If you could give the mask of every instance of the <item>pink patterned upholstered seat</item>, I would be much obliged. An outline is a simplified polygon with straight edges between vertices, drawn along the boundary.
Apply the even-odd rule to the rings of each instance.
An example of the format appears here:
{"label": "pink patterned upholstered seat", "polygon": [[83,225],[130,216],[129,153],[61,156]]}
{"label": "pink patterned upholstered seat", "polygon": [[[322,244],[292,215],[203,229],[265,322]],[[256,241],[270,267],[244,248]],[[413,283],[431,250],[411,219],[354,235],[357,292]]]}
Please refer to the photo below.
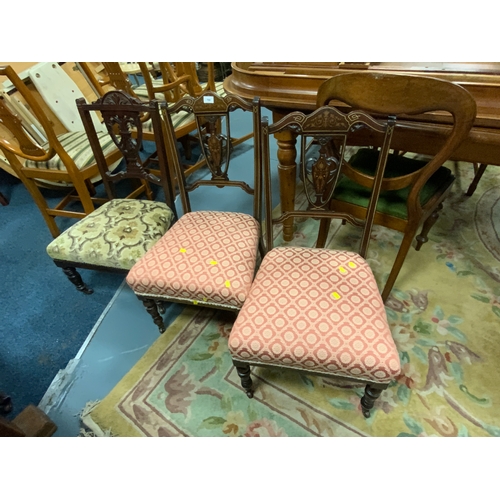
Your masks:
{"label": "pink patterned upholstered seat", "polygon": [[371,270],[365,260],[354,252],[296,247],[278,247],[267,253],[255,278],[250,293],[233,326],[229,340],[229,348],[233,359],[254,364],[280,365],[288,367],[382,383],[392,381],[400,373],[400,360],[387,321],[384,306]]}
{"label": "pink patterned upholstered seat", "polygon": [[187,212],[171,228],[132,268],[127,277],[127,282],[136,294],[147,297],[220,307],[239,310],[245,301],[253,279],[256,261],[260,228],[258,223],[252,216],[238,213],[207,211]]}

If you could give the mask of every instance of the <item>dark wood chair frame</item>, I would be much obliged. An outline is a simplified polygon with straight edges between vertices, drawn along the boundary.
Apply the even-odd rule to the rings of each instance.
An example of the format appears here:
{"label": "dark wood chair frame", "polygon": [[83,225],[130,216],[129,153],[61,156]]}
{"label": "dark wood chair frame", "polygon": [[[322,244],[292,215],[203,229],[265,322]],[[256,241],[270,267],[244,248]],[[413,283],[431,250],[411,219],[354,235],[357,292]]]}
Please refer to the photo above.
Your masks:
{"label": "dark wood chair frame", "polygon": [[[168,107],[164,106],[161,110],[166,124],[168,159],[172,174],[176,176],[179,193],[184,213],[192,211],[188,193],[196,189],[200,186],[212,186],[220,188],[229,187],[239,187],[249,194],[253,195],[253,217],[260,222],[262,215],[262,183],[260,169],[260,145],[257,137],[254,138],[254,184],[253,188],[243,181],[229,179],[228,173],[233,149],[231,140],[230,121],[230,113],[238,109],[251,112],[253,116],[253,130],[258,129],[261,115],[260,99],[255,98],[251,104],[238,96],[228,95],[221,97],[213,91],[207,91],[197,97],[184,97],[174,104]],[[171,115],[182,110],[194,113],[206,163],[211,173],[211,179],[200,179],[188,185],[180,162],[179,153],[176,146],[175,132],[172,124]],[[154,300],[146,296],[136,295],[143,304],[162,334],[165,328],[158,306],[162,299]],[[227,128],[225,134],[220,131],[219,123],[222,118],[226,120]],[[263,254],[263,242],[259,240],[259,251]],[[180,299],[174,301],[182,303],[192,303]]]}
{"label": "dark wood chair frame", "polygon": [[[266,117],[262,118],[259,142],[262,146],[263,189],[265,210],[265,249],[266,253],[273,248],[273,226],[296,217],[318,218],[322,220],[342,219],[362,228],[359,255],[365,258],[368,248],[373,224],[395,123],[395,117],[390,116],[385,122],[378,121],[363,111],[352,111],[346,114],[329,105],[318,109],[309,115],[294,111],[270,126]],[[343,168],[347,163],[345,158],[348,136],[359,129],[367,129],[379,136],[382,144],[376,174],[373,182],[371,198],[364,218],[354,218],[351,214],[329,210],[329,202]],[[273,218],[269,140],[270,136],[285,131],[292,131],[301,141],[301,157],[300,166],[304,189],[308,204],[304,209],[297,207]],[[389,383],[380,384],[363,379],[355,380],[367,384],[361,402],[364,417],[368,417],[376,399]],[[241,384],[249,398],[253,398],[253,384],[250,374],[250,365],[278,366],[266,363],[246,362],[233,358],[233,363],[241,380]],[[319,151],[312,162],[306,156],[310,150],[307,146],[312,143],[318,145]],[[339,380],[354,380],[346,377],[316,371],[300,370],[314,375],[331,376]]]}
{"label": "dark wood chair frame", "polygon": [[[121,91],[110,91],[92,104],[87,104],[84,99],[78,99],[76,103],[99,168],[107,195],[110,200],[116,197],[115,184],[124,179],[135,179],[137,186],[125,199],[132,199],[144,192],[148,199],[153,199],[153,194],[149,183],[159,186],[163,190],[166,202],[177,219],[177,213],[174,201],[175,197],[172,178],[167,163],[167,156],[164,123],[161,116],[160,109],[164,104],[157,101],[146,103],[132,97]],[[108,132],[125,160],[125,169],[111,173],[106,168],[106,163],[91,116],[91,111],[98,111],[102,116]],[[141,120],[145,113],[152,119],[158,158],[157,166],[161,176],[152,173],[140,156],[143,138]],[[76,268],[127,274],[128,270],[53,259],[54,263],[61,268],[68,278],[76,287],[80,291],[90,295],[94,291],[86,286]]]}
{"label": "dark wood chair frame", "polygon": [[[438,111],[446,112],[452,115],[453,123],[448,136],[442,147],[428,162],[424,167],[410,174],[384,179],[382,183],[382,191],[396,190],[409,187],[410,191],[407,200],[407,220],[379,212],[375,214],[374,223],[405,233],[402,242],[382,293],[383,301],[387,300],[418,229],[422,225],[421,233],[416,237],[416,250],[420,249],[423,243],[428,242],[428,233],[437,220],[444,201],[452,186],[452,182],[433,195],[423,206],[420,202],[420,193],[427,181],[450,157],[453,152],[468,135],[476,115],[476,103],[468,91],[456,84],[435,78],[404,75],[350,73],[333,77],[322,84],[318,90],[317,107],[333,102],[341,102],[354,109],[361,109],[379,116],[414,117],[427,112]],[[363,218],[367,208],[332,198],[331,209],[350,213],[354,217]],[[368,188],[373,184],[373,177],[363,174],[346,164],[342,172],[355,182]],[[330,222],[326,221],[321,224],[317,243],[318,247],[324,247]],[[364,143],[353,140],[351,144],[360,145]],[[367,139],[361,135],[358,141],[363,141]],[[377,145],[376,139],[370,144]],[[396,124],[395,137],[398,132]]]}

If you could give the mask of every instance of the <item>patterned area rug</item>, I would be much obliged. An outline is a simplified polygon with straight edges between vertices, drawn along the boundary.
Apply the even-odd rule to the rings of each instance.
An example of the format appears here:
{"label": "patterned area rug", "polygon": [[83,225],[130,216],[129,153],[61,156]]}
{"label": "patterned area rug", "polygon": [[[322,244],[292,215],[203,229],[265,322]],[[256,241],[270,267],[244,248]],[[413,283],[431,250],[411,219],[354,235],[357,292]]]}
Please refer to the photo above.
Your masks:
{"label": "patterned area rug", "polygon": [[[458,180],[427,242],[419,252],[411,249],[386,308],[393,335],[399,350],[402,363],[402,374],[379,398],[369,419],[363,419],[358,402],[364,388],[353,385],[340,385],[333,379],[300,374],[292,370],[253,368],[255,399],[245,397],[227,351],[227,339],[234,318],[229,313],[194,307],[188,307],[105,399],[88,410],[82,422],[98,435],[137,436],[500,436],[500,371],[497,367],[500,356],[500,178],[498,167],[488,168],[475,194],[471,198],[463,196],[473,175],[471,165],[450,163]],[[368,258],[381,287],[393,262],[401,237],[399,233],[375,226]],[[356,249],[359,234],[355,228],[332,224],[327,245],[332,248]],[[317,235],[317,221],[298,221],[293,245],[309,245]]]}

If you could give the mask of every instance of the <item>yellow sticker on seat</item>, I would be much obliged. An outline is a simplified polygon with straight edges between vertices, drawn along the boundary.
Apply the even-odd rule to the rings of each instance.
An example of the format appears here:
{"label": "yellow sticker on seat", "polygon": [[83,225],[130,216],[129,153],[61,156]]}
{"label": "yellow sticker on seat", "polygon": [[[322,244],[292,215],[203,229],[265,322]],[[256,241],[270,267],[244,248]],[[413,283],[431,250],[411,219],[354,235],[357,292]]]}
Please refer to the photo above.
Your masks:
{"label": "yellow sticker on seat", "polygon": [[339,300],[341,297],[339,293],[337,292],[332,292],[331,296],[336,300]]}
{"label": "yellow sticker on seat", "polygon": [[347,271],[342,265],[341,267],[340,265],[339,270],[341,274],[346,274],[347,272]]}
{"label": "yellow sticker on seat", "polygon": [[186,251],[186,249],[184,248],[180,248],[180,250],[178,250],[182,253],[185,253]]}
{"label": "yellow sticker on seat", "polygon": [[357,267],[357,266],[354,262],[350,261],[348,264],[349,267],[353,269]]}
{"label": "yellow sticker on seat", "polygon": [[211,260],[210,264],[213,265],[217,265],[217,261],[213,260]]}
{"label": "yellow sticker on seat", "polygon": [[198,301],[197,300],[193,300],[192,304],[193,302],[193,305],[197,305],[198,303]]}
{"label": "yellow sticker on seat", "polygon": [[225,283],[226,288],[230,288],[230,281],[228,280],[226,280]]}

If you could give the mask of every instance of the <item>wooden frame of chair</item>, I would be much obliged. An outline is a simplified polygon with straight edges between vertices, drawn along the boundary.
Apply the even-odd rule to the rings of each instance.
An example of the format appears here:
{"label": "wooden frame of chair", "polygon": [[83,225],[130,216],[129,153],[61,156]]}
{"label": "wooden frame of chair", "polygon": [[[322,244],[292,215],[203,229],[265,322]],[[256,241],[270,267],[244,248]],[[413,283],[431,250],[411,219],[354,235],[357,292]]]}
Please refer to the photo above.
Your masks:
{"label": "wooden frame of chair", "polygon": [[[150,69],[146,63],[140,62],[138,64],[141,69],[147,90],[148,95],[147,99],[137,95],[133,86],[118,62],[103,62],[102,64],[107,76],[103,79],[99,79],[91,67],[89,63],[79,61],[78,66],[96,92],[102,97],[105,93],[105,88],[109,86],[114,89],[121,90],[132,96],[141,100],[151,100],[155,99],[160,100],[157,94],[168,96],[171,94],[172,98],[184,95],[187,89],[192,91],[190,75],[184,75],[178,78],[170,66],[165,66],[169,63],[158,63],[159,68],[167,79],[165,84],[160,87],[163,90],[153,89],[153,81],[150,73]],[[196,124],[194,118],[189,120],[184,120],[175,129],[175,138],[180,141],[184,148],[187,159],[190,159],[191,151],[191,137],[189,134],[196,129]],[[203,166],[204,162],[199,162],[194,165],[186,167],[186,176]],[[153,133],[144,131],[144,139],[150,141],[154,141]],[[143,121],[144,123],[150,118],[144,114]],[[151,163],[155,161],[155,153],[150,158]],[[166,102],[172,102],[170,98]]]}
{"label": "wooden frame of chair", "polygon": [[[162,188],[167,204],[177,220],[177,214],[174,201],[175,197],[172,178],[167,163],[167,156],[164,125],[160,112],[160,105],[157,100],[145,103],[133,97],[122,91],[110,91],[92,104],[87,104],[84,99],[78,99],[76,103],[98,165],[106,192],[110,201],[116,198],[115,184],[125,179],[137,180],[138,186],[124,198],[133,201],[142,193],[146,193],[148,200],[153,198],[149,182]],[[125,162],[125,169],[115,172],[111,172],[106,169],[106,162],[91,115],[95,110],[101,114],[105,125],[113,141],[116,145]],[[71,282],[76,286],[78,290],[90,295],[93,291],[84,284],[80,274],[75,269],[79,268],[120,273],[126,273],[129,269],[91,264],[79,261],[71,261],[54,258],[54,263],[61,268]],[[152,119],[156,147],[157,147],[160,177],[152,173],[140,156],[143,138],[141,119],[146,112]]]}
{"label": "wooden frame of chair", "polygon": [[[266,253],[248,297],[233,327],[229,341],[229,348],[242,385],[248,397],[253,397],[253,383],[250,376],[250,365],[275,366],[293,369],[317,375],[332,376],[338,379],[366,383],[366,389],[361,401],[363,415],[368,417],[376,399],[390,382],[363,377],[348,376],[340,370],[338,374],[323,367],[310,370],[287,363],[270,361],[271,353],[261,357],[242,338],[253,328],[258,329],[271,324],[262,321],[258,290],[261,286],[261,270],[266,273],[267,261],[274,247],[273,227],[295,217],[318,218],[322,220],[342,219],[362,228],[359,255],[364,258],[367,252],[377,204],[395,123],[394,117],[390,117],[386,122],[380,122],[364,112],[355,111],[345,114],[333,107],[323,106],[309,115],[298,112],[293,112],[269,126],[267,118],[263,118],[261,127],[262,161],[265,208]],[[339,179],[343,166],[347,163],[345,158],[348,134],[362,127],[378,134],[383,145],[378,164],[366,217],[361,220],[353,217],[348,213],[337,212],[329,209],[329,201]],[[291,130],[301,141],[301,170],[307,208],[298,207],[273,217],[269,136]],[[286,271],[288,288],[301,289],[300,278],[294,278],[295,268]],[[307,335],[309,331],[301,331],[290,324],[287,328],[293,338],[302,339],[301,335]],[[310,150],[308,146],[312,141],[318,145],[316,156],[308,160],[306,156]],[[373,300],[378,301],[379,309],[384,310],[382,301],[374,283]],[[280,310],[272,297],[266,296],[266,305]],[[260,317],[259,325],[252,323],[253,312]],[[393,343],[387,324],[383,333]],[[331,268],[332,288],[335,281],[336,270]],[[309,248],[298,248],[297,252],[303,251],[308,252]],[[332,323],[328,330],[334,330],[337,326]],[[280,266],[271,260],[274,269]],[[336,253],[332,250],[322,250],[326,252]],[[331,306],[335,311],[335,301]],[[393,353],[397,352],[393,344]],[[243,341],[246,347],[241,347]],[[286,350],[292,350],[289,345]]]}
{"label": "wooden frame of chair", "polygon": [[[10,66],[0,67],[0,75],[7,76],[29,105],[31,110],[41,125],[48,140],[47,150],[35,143],[23,128],[22,121],[7,108],[0,98],[0,122],[13,133],[19,145],[0,138],[0,147],[15,172],[29,191],[38,207],[53,237],[59,236],[60,232],[54,218],[60,216],[75,218],[83,218],[95,209],[94,203],[102,203],[107,200],[91,196],[94,191],[91,180],[98,177],[99,170],[96,162],[80,169],[76,166],[75,162],[68,154],[54,132],[50,122],[40,106],[24,83]],[[73,186],[73,190],[67,195],[53,208],[49,207],[37,183],[37,178],[55,183],[67,183]],[[46,162],[52,159],[56,154],[64,164],[65,170],[54,170],[46,168],[32,168],[21,163],[18,157],[37,162]],[[116,150],[106,156],[106,164],[109,168],[120,159],[120,152]],[[83,207],[83,212],[64,209],[68,204],[76,200],[80,201]]]}
{"label": "wooden frame of chair", "polygon": [[[390,115],[409,117],[433,111],[449,112],[454,120],[449,134],[441,149],[424,167],[408,174],[384,179],[382,185],[382,192],[409,188],[407,200],[407,219],[376,211],[374,223],[405,233],[404,237],[382,293],[383,301],[387,299],[393,287],[418,228],[422,225],[421,233],[416,237],[416,251],[428,240],[427,234],[436,221],[443,202],[450,190],[454,177],[450,178],[448,183],[438,190],[423,206],[420,202],[420,194],[426,183],[449,158],[452,153],[467,136],[476,115],[476,103],[468,91],[456,84],[434,78],[409,75],[394,75],[370,73],[353,73],[332,77],[320,86],[317,97],[317,107],[340,101],[355,109],[361,109],[382,116]],[[333,197],[331,203],[331,209],[350,213],[354,217],[363,218],[367,208],[343,200],[338,200]],[[365,188],[370,187],[374,177],[346,165],[343,174]],[[317,245],[323,248],[328,232],[328,220],[320,226]],[[362,144],[366,137],[360,134],[359,143],[353,140],[352,144]],[[378,145],[376,141],[372,145]]]}
{"label": "wooden frame of chair", "polygon": [[[223,97],[209,90],[197,97],[183,97],[176,103],[167,107],[162,107],[167,133],[167,149],[169,153],[169,164],[178,181],[181,202],[185,213],[178,222],[163,238],[165,249],[160,242],[137,263],[127,277],[127,281],[143,304],[162,334],[165,329],[163,321],[157,307],[158,301],[169,301],[187,304],[194,304],[238,311],[240,306],[233,306],[221,301],[221,305],[208,299],[200,293],[200,297],[196,299],[198,291],[192,297],[162,293],[157,286],[153,285],[154,291],[145,293],[142,289],[143,285],[142,280],[135,281],[138,274],[147,273],[149,264],[156,267],[157,261],[153,254],[161,253],[161,262],[167,262],[169,256],[168,238],[177,225],[192,212],[188,192],[201,186],[211,185],[215,187],[237,187],[254,196],[253,203],[253,221],[258,227],[261,217],[261,178],[259,166],[259,154],[260,148],[257,137],[254,152],[254,184],[253,188],[243,182],[229,179],[228,172],[231,148],[226,146],[231,144],[229,127],[227,136],[221,134],[216,125],[223,116],[229,121],[229,114],[238,108],[253,113],[253,129],[257,129],[260,116],[260,102],[257,97],[251,104],[237,96],[227,95]],[[186,186],[185,173],[181,167],[172,120],[172,116],[181,111],[193,112],[196,117],[208,166],[212,174],[211,179],[195,181],[190,187]],[[155,271],[155,278],[160,277],[163,284],[167,282],[162,273],[165,269]],[[261,251],[263,246],[259,235],[258,247]],[[168,271],[173,270],[175,264],[169,265]],[[235,218],[243,214],[229,214]],[[202,214],[203,210],[195,213]],[[175,252],[179,252],[177,246]]]}
{"label": "wooden frame of chair", "polygon": [[[166,101],[170,103],[176,103],[181,97],[188,96],[197,97],[208,91],[217,92],[217,85],[215,81],[215,77],[214,62],[207,62],[208,74],[208,81],[203,87],[199,81],[196,70],[196,66],[194,62],[178,62],[173,64],[166,62],[159,62],[158,66],[162,74],[163,84],[154,83],[146,63],[138,63],[142,71],[149,98],[154,100],[160,93]],[[203,158],[194,165],[187,167],[185,171],[187,176],[194,172],[205,165],[205,159]],[[249,133],[241,137],[235,138],[231,138],[232,145],[235,146],[251,138],[253,134]],[[190,151],[189,144],[187,140],[182,143],[186,152]],[[200,130],[200,123],[198,123],[198,130]]]}

